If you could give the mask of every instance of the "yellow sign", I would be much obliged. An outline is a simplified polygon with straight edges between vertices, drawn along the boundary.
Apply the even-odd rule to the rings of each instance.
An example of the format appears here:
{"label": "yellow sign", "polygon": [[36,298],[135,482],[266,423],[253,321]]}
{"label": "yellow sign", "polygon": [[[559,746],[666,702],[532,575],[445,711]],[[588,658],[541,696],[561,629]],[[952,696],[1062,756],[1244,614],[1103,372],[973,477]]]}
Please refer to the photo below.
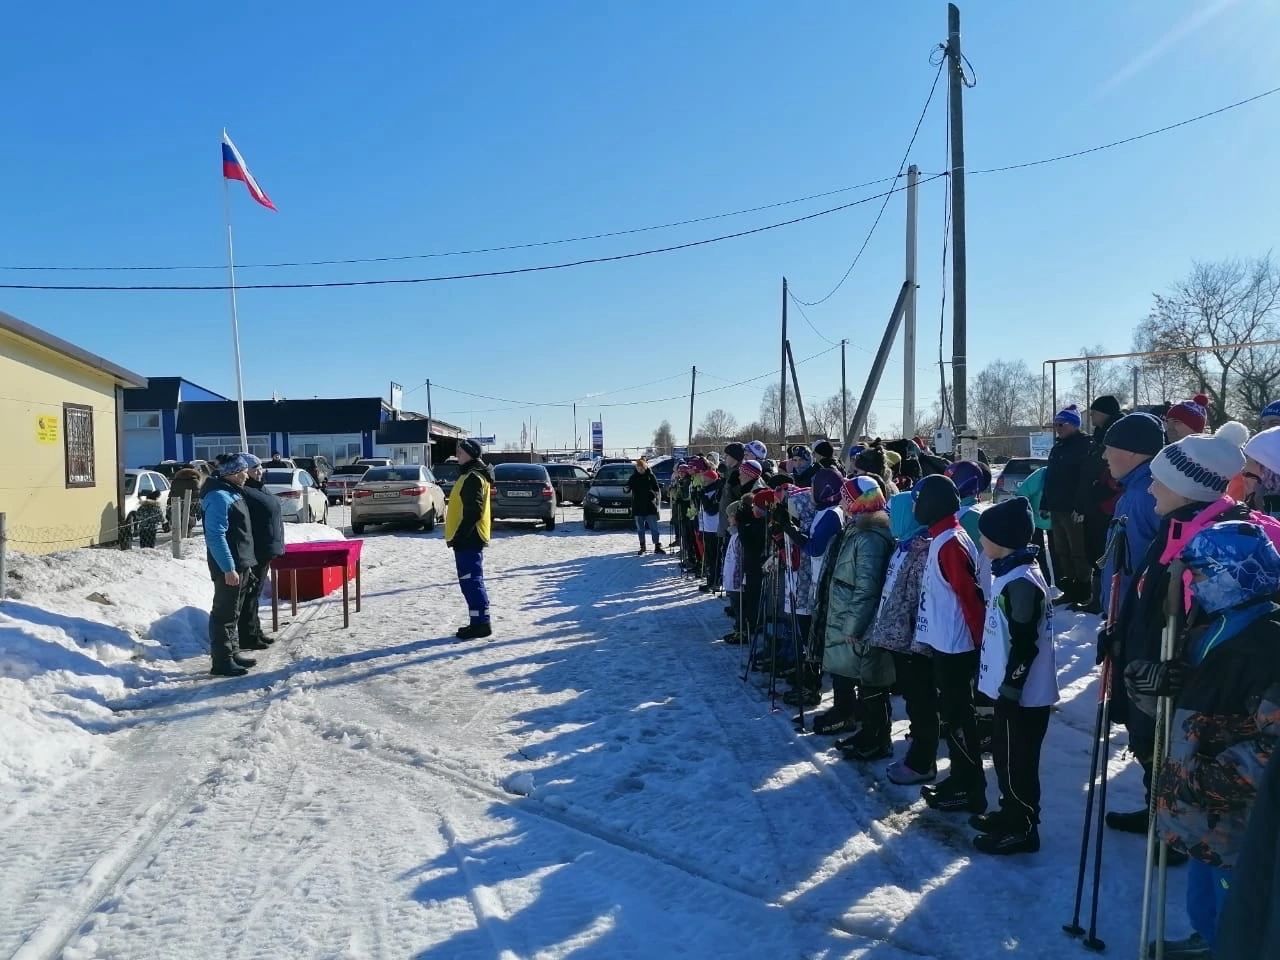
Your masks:
{"label": "yellow sign", "polygon": [[57,444],[59,437],[59,418],[55,416],[38,416],[36,436],[39,443],[50,444]]}

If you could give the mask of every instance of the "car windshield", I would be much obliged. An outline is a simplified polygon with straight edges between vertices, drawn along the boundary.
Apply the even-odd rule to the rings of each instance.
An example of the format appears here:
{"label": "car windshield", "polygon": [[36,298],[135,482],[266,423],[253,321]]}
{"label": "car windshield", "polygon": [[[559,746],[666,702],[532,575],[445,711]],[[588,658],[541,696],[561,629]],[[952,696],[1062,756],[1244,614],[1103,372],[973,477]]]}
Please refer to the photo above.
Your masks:
{"label": "car windshield", "polygon": [[445,463],[433,466],[433,472],[437,480],[448,481],[456,481],[460,475],[461,471],[460,465],[456,463]]}
{"label": "car windshield", "polygon": [[494,472],[495,479],[501,481],[545,482],[549,479],[545,466],[534,464],[500,464],[495,467]]}
{"label": "car windshield", "polygon": [[267,485],[292,485],[294,481],[294,471],[290,470],[267,470],[264,474],[262,482]]}
{"label": "car windshield", "polygon": [[561,479],[574,479],[577,475],[577,469],[573,465],[563,464],[552,464],[546,466],[546,470],[552,478]]}
{"label": "car windshield", "polygon": [[416,466],[409,467],[382,467],[370,469],[363,477],[363,482],[382,482],[415,481],[420,480],[420,468]]}
{"label": "car windshield", "polygon": [[136,491],[138,479],[136,475],[126,475],[125,482],[125,491],[126,495],[131,495]]}
{"label": "car windshield", "polygon": [[1040,459],[1010,459],[1005,467],[1005,472],[1011,474],[1029,474],[1042,467],[1047,465],[1047,461]]}
{"label": "car windshield", "polygon": [[628,464],[612,464],[601,467],[595,475],[595,483],[600,484],[623,484],[629,480],[634,468]]}
{"label": "car windshield", "polygon": [[334,472],[334,475],[355,475],[359,476],[364,474],[369,470],[368,466],[347,465],[347,466],[338,467]]}

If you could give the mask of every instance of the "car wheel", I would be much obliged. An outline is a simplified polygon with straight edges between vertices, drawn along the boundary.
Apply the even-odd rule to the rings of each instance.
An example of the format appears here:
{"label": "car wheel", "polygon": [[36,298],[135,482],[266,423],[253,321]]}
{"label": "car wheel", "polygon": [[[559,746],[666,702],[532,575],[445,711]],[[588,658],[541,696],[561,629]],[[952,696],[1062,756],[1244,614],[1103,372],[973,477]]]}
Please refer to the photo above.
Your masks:
{"label": "car wheel", "polygon": [[556,526],[556,520],[554,516],[547,518],[544,522],[546,531],[553,531]]}
{"label": "car wheel", "polygon": [[425,532],[433,532],[437,523],[437,517],[435,508],[433,507],[422,521],[422,527]]}
{"label": "car wheel", "polygon": [[358,536],[363,534],[365,531],[365,524],[353,522],[351,526],[353,534]]}

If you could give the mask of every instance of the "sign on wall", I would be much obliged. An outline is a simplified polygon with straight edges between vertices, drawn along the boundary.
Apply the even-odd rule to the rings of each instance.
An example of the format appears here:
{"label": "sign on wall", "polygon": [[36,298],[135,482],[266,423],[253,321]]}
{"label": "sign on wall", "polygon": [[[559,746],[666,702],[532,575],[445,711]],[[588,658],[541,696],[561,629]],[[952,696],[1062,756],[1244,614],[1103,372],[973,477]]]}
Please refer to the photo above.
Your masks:
{"label": "sign on wall", "polygon": [[466,438],[483,447],[496,445],[496,436],[492,435],[487,436],[477,436]]}
{"label": "sign on wall", "polygon": [[56,444],[59,440],[59,418],[55,415],[42,415],[37,417],[36,438],[39,443],[48,444]]}
{"label": "sign on wall", "polygon": [[1052,433],[1048,432],[1033,433],[1029,437],[1029,456],[1037,458],[1047,458],[1052,450],[1054,438]]}

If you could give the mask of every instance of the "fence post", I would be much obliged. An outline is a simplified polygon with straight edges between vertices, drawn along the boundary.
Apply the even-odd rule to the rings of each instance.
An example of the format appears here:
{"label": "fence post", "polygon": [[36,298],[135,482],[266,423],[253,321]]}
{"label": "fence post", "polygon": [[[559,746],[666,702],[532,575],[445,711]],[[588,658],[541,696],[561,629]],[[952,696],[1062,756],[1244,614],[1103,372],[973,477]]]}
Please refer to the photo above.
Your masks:
{"label": "fence post", "polygon": [[183,506],[180,501],[170,498],[169,505],[169,516],[172,554],[175,559],[182,559],[182,534],[181,525],[183,517]]}
{"label": "fence post", "polygon": [[6,513],[0,510],[0,601],[2,601],[6,595],[7,585],[7,568],[6,543],[7,539],[6,530]]}
{"label": "fence post", "polygon": [[193,495],[191,490],[186,490],[183,495],[182,502],[182,536],[184,540],[189,534],[192,526],[190,517],[192,509]]}

